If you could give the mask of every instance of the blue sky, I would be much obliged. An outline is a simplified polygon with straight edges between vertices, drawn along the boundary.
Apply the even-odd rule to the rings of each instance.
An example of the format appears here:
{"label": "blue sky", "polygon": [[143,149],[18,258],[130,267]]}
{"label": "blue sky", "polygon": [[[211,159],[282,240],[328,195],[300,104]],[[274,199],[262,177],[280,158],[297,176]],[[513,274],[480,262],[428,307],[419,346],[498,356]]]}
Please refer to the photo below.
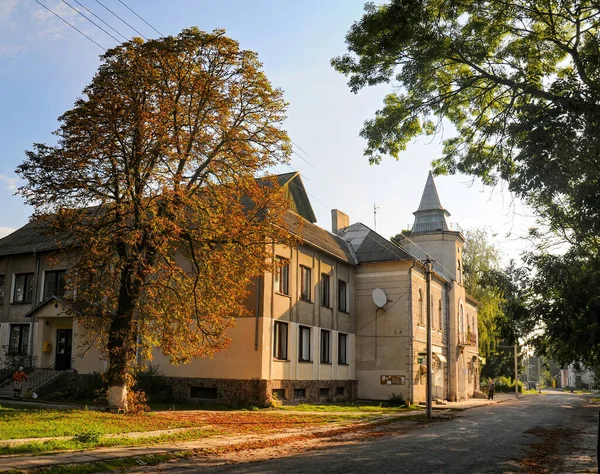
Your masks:
{"label": "blue sky", "polygon": [[[350,215],[351,222],[361,221],[373,228],[373,205],[378,205],[377,231],[388,238],[413,223],[412,213],[418,206],[431,161],[440,155],[442,137],[414,141],[399,161],[388,159],[378,166],[370,166],[362,154],[365,144],[358,134],[363,122],[379,108],[387,87],[370,88],[355,95],[348,91],[345,78],[329,66],[330,57],[345,53],[344,37],[352,22],[361,18],[363,0],[219,0],[122,0],[133,10],[164,35],[176,34],[186,27],[196,26],[204,30],[222,28],[244,48],[256,51],[271,82],[284,90],[289,106],[286,128],[297,147],[290,166],[301,172],[320,226],[330,229],[330,208],[338,208]],[[99,65],[100,48],[57,18],[33,0],[0,0],[0,168],[0,236],[26,223],[31,211],[14,192],[20,181],[13,171],[25,158],[24,152],[35,142],[53,142],[52,132],[58,127],[57,118],[71,107]],[[487,226],[497,235],[496,243],[507,259],[516,256],[527,245],[520,238],[532,222],[525,208],[499,187],[492,190],[466,176],[438,177],[436,182],[442,202],[452,215],[450,219],[465,228]],[[117,43],[74,11],[63,0],[38,0],[106,48]],[[103,4],[147,37],[160,36],[117,0],[100,0]],[[138,35],[94,0],[77,0],[128,38]],[[73,0],[65,1],[90,16]],[[290,172],[290,167],[282,166],[275,171]]]}

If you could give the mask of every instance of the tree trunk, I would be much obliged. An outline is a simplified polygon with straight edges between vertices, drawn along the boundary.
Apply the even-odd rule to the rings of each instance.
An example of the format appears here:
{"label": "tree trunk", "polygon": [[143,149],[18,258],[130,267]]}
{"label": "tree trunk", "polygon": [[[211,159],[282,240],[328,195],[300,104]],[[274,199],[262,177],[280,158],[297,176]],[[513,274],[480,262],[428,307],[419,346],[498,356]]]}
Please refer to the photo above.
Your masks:
{"label": "tree trunk", "polygon": [[119,293],[116,313],[111,320],[108,338],[108,366],[106,374],[108,383],[108,403],[110,408],[127,411],[127,394],[131,381],[129,372],[135,358],[135,340],[134,311],[140,290],[130,266],[128,266],[121,271]]}

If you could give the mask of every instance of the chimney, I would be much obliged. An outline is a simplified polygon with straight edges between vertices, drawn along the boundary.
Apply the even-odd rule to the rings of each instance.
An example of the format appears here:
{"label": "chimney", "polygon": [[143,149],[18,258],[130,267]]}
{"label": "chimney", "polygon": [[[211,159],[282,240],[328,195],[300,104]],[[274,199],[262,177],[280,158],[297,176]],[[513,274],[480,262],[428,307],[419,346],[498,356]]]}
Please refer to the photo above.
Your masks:
{"label": "chimney", "polygon": [[336,233],[340,230],[345,228],[349,226],[349,216],[343,212],[334,208],[331,212],[332,218],[332,233]]}

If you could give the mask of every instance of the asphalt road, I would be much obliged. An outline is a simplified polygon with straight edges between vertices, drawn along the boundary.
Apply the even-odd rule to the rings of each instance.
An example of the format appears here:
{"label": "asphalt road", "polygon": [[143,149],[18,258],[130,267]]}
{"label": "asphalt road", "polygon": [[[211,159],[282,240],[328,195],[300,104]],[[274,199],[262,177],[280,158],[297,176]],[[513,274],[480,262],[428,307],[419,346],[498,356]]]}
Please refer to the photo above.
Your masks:
{"label": "asphalt road", "polygon": [[[453,419],[428,423],[403,434],[392,433],[349,443],[342,443],[322,449],[308,449],[297,454],[256,462],[209,465],[195,458],[155,468],[153,472],[184,473],[196,472],[217,473],[393,473],[459,473],[566,472],[597,472],[595,468],[589,471],[591,457],[595,454],[599,406],[588,406],[585,397],[549,391],[544,394],[472,409],[460,413]],[[585,453],[588,457],[588,467],[582,471],[577,463]]]}

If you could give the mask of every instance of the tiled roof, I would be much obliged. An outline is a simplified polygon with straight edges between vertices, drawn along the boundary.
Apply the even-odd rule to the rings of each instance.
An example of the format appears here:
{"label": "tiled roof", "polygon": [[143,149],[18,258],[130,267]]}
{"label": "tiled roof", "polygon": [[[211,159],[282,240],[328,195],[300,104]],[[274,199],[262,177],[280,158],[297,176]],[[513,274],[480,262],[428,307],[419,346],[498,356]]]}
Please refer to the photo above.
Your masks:
{"label": "tiled roof", "polygon": [[362,223],[355,223],[346,228],[339,231],[338,235],[350,245],[358,263],[389,261],[411,260],[415,258],[402,248],[396,245],[371,229]]}
{"label": "tiled roof", "polygon": [[339,259],[348,263],[353,264],[357,263],[348,245],[343,239],[308,221],[297,214],[287,210],[285,217],[286,223],[290,231],[301,236],[305,244],[310,245],[322,250]]}
{"label": "tiled roof", "polygon": [[33,221],[18,229],[0,240],[0,255],[10,255],[26,253],[30,253],[34,251],[45,251],[59,249],[55,239],[45,234],[44,230],[46,225],[43,221]]}

